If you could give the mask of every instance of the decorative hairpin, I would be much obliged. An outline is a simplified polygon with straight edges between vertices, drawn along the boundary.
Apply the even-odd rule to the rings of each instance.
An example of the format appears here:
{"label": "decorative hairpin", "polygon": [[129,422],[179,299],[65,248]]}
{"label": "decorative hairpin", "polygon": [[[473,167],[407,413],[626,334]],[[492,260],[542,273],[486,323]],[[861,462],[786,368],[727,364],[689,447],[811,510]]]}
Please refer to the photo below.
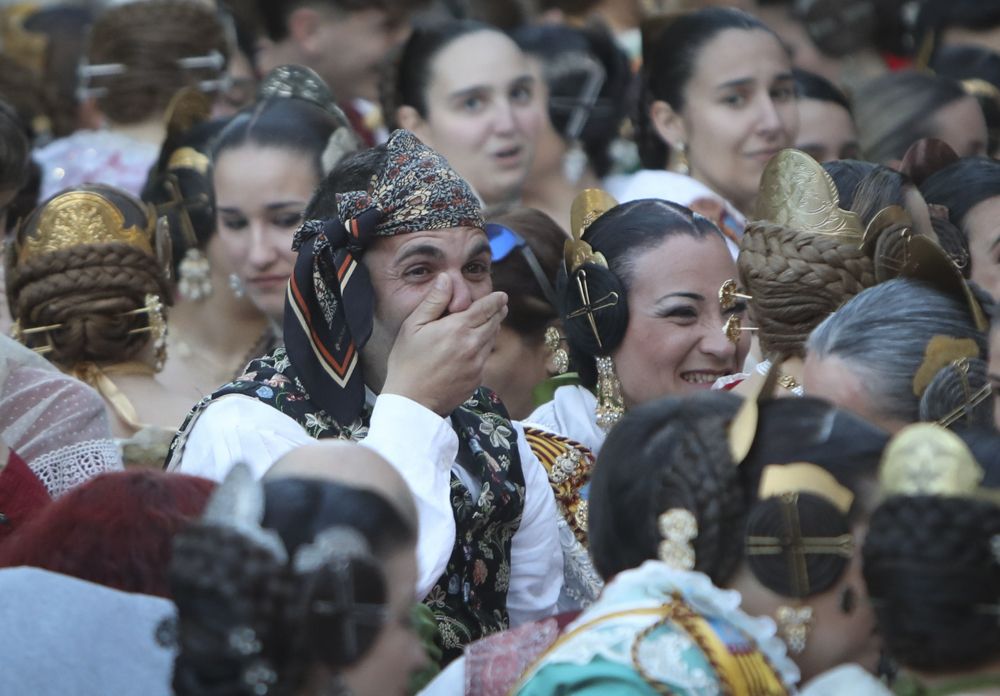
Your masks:
{"label": "decorative hairpin", "polygon": [[698,536],[698,527],[696,518],[688,509],[678,507],[670,509],[660,514],[657,521],[658,530],[661,538],[658,548],[658,559],[675,569],[683,570],[694,570],[696,558],[692,542]]}
{"label": "decorative hairpin", "polygon": [[980,357],[979,345],[971,338],[958,338],[942,335],[935,335],[928,343],[925,349],[924,358],[912,381],[913,394],[918,398],[922,396],[931,382],[940,370],[952,363]]}
{"label": "decorative hairpin", "polygon": [[723,311],[727,311],[733,308],[736,304],[737,298],[750,301],[753,297],[739,292],[736,281],[732,279],[728,279],[722,285],[719,290],[718,294],[720,306]]}
{"label": "decorative hairpin", "polygon": [[[44,333],[61,328],[64,325],[60,323],[37,327],[33,327],[25,329],[21,327],[19,320],[15,320],[11,328],[11,337],[18,342],[26,345],[27,341],[26,337],[40,333]],[[45,345],[32,348],[33,351],[43,355],[50,352],[54,349],[49,338],[49,342]]]}
{"label": "decorative hairpin", "polygon": [[[106,96],[109,90],[105,87],[92,87],[88,84],[92,78],[108,77],[126,74],[129,70],[128,66],[123,63],[92,64],[83,58],[77,68],[77,75],[80,86],[76,89],[76,96],[81,101],[89,98]],[[211,69],[220,72],[224,69],[226,60],[222,53],[215,49],[204,55],[181,58],[175,61],[175,65],[182,70]],[[229,76],[221,75],[216,79],[198,82],[199,89],[206,92],[223,90],[229,85]]]}
{"label": "decorative hairpin", "polygon": [[984,383],[978,390],[972,392],[969,378],[970,360],[963,357],[948,363],[950,367],[957,372],[961,381],[964,397],[962,403],[936,421],[941,427],[949,427],[962,418],[967,418],[971,423],[974,410],[992,394],[992,385],[988,382]]}
{"label": "decorative hairpin", "polygon": [[595,318],[595,312],[617,306],[619,299],[618,293],[613,291],[600,298],[592,299],[590,295],[586,271],[582,266],[590,264],[608,268],[607,259],[599,252],[595,252],[589,244],[581,239],[590,224],[604,213],[617,205],[617,201],[606,192],[598,189],[587,189],[579,194],[572,204],[571,215],[572,239],[566,241],[564,248],[564,258],[567,275],[574,277],[582,307],[567,315],[567,319],[586,316],[599,348],[604,349]]}
{"label": "decorative hairpin", "polygon": [[755,327],[742,327],[742,319],[739,315],[733,314],[728,317],[722,328],[724,334],[728,340],[734,344],[738,344],[741,339],[741,332],[753,332],[759,330]]}
{"label": "decorative hairpin", "polygon": [[863,233],[861,222],[855,213],[840,208],[837,190],[832,178],[815,159],[803,152],[793,149],[783,149],[765,165],[761,179],[754,215],[754,220],[761,220],[819,235],[861,240]]}
{"label": "decorative hairpin", "polygon": [[[151,241],[155,234],[155,214],[149,217],[147,229],[136,226],[126,227],[124,214],[112,201],[96,191],[71,190],[56,196],[43,206],[38,215],[38,222],[33,230],[18,235],[20,242],[16,250],[17,263],[23,263],[36,256],[86,244],[124,243],[137,248],[149,255],[156,257]],[[136,205],[145,210],[149,210],[143,203],[136,201]],[[22,223],[21,231],[27,226]]]}
{"label": "decorative hairpin", "polygon": [[880,481],[884,495],[928,495],[948,497],[986,499],[1000,502],[1000,490],[980,488],[985,473],[964,442],[953,432],[936,424],[926,423],[917,423],[905,427],[894,436],[884,451],[880,468]]}

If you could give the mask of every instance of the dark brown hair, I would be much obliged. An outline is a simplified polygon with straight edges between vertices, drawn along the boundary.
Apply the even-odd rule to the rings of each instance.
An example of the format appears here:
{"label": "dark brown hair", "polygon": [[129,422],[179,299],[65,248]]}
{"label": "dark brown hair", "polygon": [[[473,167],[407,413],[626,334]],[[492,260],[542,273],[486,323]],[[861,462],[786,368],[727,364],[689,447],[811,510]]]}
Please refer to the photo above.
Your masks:
{"label": "dark brown hair", "polygon": [[120,123],[134,123],[157,115],[165,109],[176,92],[185,86],[196,86],[199,82],[219,79],[222,71],[212,68],[185,68],[178,64],[179,60],[206,56],[216,51],[224,57],[228,55],[228,45],[224,29],[211,8],[194,0],[144,0],[123,5],[110,7],[99,16],[92,28],[89,40],[88,60],[90,64],[123,64],[123,74],[92,78],[88,86],[107,91],[97,99],[101,111],[111,120]]}
{"label": "dark brown hair", "polygon": [[[149,332],[129,333],[149,326],[149,317],[143,314],[129,315],[125,313],[144,307],[146,294],[158,295],[166,305],[170,298],[164,267],[155,257],[132,245],[121,242],[76,245],[34,255],[17,264],[14,249],[8,249],[6,282],[11,313],[23,329],[59,324],[59,328],[29,337],[33,346],[51,345],[52,351],[46,355],[55,363],[69,367],[87,361],[116,363],[132,359],[152,338]],[[79,191],[92,191],[112,201],[122,212],[126,225],[145,229],[149,223],[147,208],[127,194],[107,186],[75,188]],[[33,213],[19,230],[19,242],[35,230],[50,199]]]}

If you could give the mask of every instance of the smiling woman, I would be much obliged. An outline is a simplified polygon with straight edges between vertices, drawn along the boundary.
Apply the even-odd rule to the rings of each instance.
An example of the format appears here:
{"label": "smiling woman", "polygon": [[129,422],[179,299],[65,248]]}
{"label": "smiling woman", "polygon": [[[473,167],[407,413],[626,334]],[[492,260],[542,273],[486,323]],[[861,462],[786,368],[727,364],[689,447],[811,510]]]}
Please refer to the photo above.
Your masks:
{"label": "smiling woman", "polygon": [[416,29],[391,65],[381,90],[382,108],[390,127],[410,130],[429,146],[440,152],[488,205],[519,200],[534,154],[535,140],[544,116],[544,107],[535,94],[536,84],[526,58],[517,45],[503,33],[487,25],[470,21],[453,21]]}
{"label": "smiling woman", "polygon": [[581,239],[595,252],[588,260],[560,272],[559,290],[562,320],[574,364],[578,367],[581,385],[557,388],[554,399],[538,408],[527,420],[545,430],[577,441],[596,454],[605,440],[605,432],[625,410],[665,395],[692,393],[710,388],[716,379],[737,372],[747,351],[746,339],[732,344],[721,330],[729,314],[742,314],[742,302],[723,312],[718,299],[718,288],[737,273],[720,230],[704,217],[676,204],[647,199],[623,204],[606,211],[587,228]]}

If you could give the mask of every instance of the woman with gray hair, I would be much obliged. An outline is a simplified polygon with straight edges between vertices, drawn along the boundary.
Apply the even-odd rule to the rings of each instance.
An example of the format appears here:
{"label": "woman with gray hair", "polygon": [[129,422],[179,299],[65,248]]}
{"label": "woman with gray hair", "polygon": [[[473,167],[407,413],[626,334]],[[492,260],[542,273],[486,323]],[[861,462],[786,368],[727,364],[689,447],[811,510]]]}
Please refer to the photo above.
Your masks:
{"label": "woman with gray hair", "polygon": [[819,325],[808,338],[803,387],[809,395],[822,397],[892,432],[915,421],[937,421],[942,424],[988,425],[992,423],[992,404],[986,375],[987,335],[978,328],[966,303],[923,281],[898,277],[862,291]]}

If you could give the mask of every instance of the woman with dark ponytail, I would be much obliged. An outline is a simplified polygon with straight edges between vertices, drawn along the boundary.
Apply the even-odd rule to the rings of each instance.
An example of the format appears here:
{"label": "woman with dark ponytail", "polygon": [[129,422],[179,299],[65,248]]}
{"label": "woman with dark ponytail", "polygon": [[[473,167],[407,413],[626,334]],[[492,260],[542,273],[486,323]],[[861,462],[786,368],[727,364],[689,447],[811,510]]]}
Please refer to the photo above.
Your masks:
{"label": "woman with dark ponytail", "polygon": [[798,110],[790,57],[778,37],[759,20],[738,9],[711,7],[679,16],[652,37],[644,51],[643,81],[637,132],[643,171],[608,183],[609,191],[621,201],[655,197],[680,203],[707,215],[737,244],[756,197],[761,174],[767,161],[782,148],[793,146],[798,128]]}

